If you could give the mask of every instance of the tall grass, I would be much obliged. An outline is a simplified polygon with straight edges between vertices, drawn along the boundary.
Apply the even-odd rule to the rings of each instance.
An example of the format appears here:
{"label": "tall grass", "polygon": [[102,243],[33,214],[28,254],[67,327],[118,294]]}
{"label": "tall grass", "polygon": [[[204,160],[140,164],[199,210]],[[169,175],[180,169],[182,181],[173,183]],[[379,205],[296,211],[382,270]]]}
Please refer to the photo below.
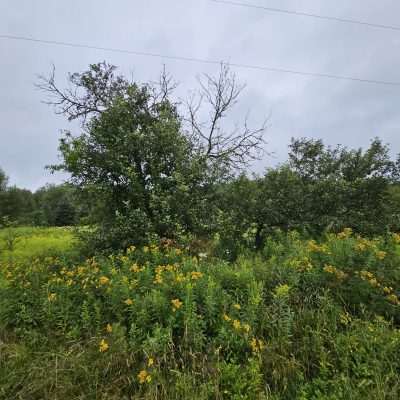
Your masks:
{"label": "tall grass", "polygon": [[356,237],[347,230],[338,235],[329,235],[321,242],[303,240],[295,233],[272,236],[261,254],[241,257],[234,264],[211,258],[192,258],[184,249],[153,246],[137,249],[131,248],[125,253],[90,259],[74,265],[53,257],[27,263],[3,263],[1,273],[5,284],[0,289],[0,398],[9,399],[329,399],[400,399],[400,300],[400,257],[398,253],[399,235],[372,240]]}

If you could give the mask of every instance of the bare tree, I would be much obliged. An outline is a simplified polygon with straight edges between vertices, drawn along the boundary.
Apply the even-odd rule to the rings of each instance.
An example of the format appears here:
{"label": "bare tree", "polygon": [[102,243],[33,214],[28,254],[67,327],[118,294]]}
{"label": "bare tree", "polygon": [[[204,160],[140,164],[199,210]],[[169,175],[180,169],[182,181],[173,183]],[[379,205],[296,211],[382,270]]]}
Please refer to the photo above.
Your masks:
{"label": "bare tree", "polygon": [[[188,113],[186,120],[189,125],[192,139],[196,144],[199,151],[206,158],[212,162],[220,162],[234,169],[243,169],[252,161],[260,158],[264,152],[263,145],[265,144],[264,133],[267,127],[268,117],[259,128],[253,129],[249,128],[247,116],[241,128],[236,124],[234,128],[227,132],[223,125],[223,121],[236,105],[239,97],[245,86],[238,83],[235,74],[230,71],[228,65],[221,64],[220,74],[216,78],[206,74],[197,79],[201,88],[198,93],[192,96],[186,104]],[[206,107],[208,111],[208,117],[206,121],[202,120],[201,115]]]}
{"label": "bare tree", "polygon": [[39,75],[39,81],[35,86],[48,94],[48,99],[43,102],[54,107],[56,114],[61,114],[66,116],[69,120],[82,119],[83,123],[91,116],[102,113],[110,105],[112,100],[117,96],[123,96],[128,87],[127,82],[123,77],[115,75],[115,66],[103,62],[96,64],[92,64],[89,70],[83,73],[78,73],[68,74],[68,87],[65,89],[61,89],[56,85],[55,76],[55,66],[48,76]]}
{"label": "bare tree", "polygon": [[128,91],[135,87],[138,90],[148,91],[151,97],[150,107],[157,106],[169,100],[170,96],[177,85],[166,71],[164,67],[157,82],[138,86],[133,80],[129,81],[122,76],[115,74],[116,67],[105,62],[91,65],[88,71],[81,73],[68,74],[68,87],[65,89],[61,89],[57,86],[55,78],[55,69],[54,65],[48,76],[40,75],[36,87],[46,93],[48,98],[43,102],[54,107],[56,114],[61,114],[66,116],[70,120],[81,119],[83,124],[94,115],[99,115],[108,108],[116,97],[129,97]]}

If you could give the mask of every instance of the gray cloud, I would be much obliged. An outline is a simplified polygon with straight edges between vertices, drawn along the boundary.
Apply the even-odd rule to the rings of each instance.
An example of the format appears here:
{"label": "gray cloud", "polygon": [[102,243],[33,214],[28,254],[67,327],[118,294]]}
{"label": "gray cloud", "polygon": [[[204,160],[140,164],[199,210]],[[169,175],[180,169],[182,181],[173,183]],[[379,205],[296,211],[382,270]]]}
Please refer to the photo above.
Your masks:
{"label": "gray cloud", "polygon": [[[34,37],[182,56],[202,58],[384,80],[400,81],[400,32],[390,31],[279,14],[218,4],[205,0],[136,1],[120,0],[113,2],[72,0],[68,2],[15,0],[2,2],[0,6],[0,33]],[[56,65],[59,82],[64,84],[66,73],[84,70],[89,63],[105,60],[119,66],[122,72],[142,81],[155,80],[163,63],[180,84],[178,95],[183,96],[195,85],[195,76],[201,72],[216,73],[218,66],[63,47],[0,39],[0,165],[10,176],[12,184],[35,189],[47,182],[60,182],[65,176],[52,176],[44,169],[44,165],[57,162],[57,148],[60,129],[71,129],[78,133],[78,127],[53,114],[51,109],[41,103],[44,96],[33,87],[37,74],[49,72],[52,62]],[[248,84],[234,117],[251,112],[251,119],[255,124],[271,112],[270,128],[267,133],[267,150],[275,152],[275,158],[267,157],[254,166],[257,171],[285,159],[288,144],[291,136],[321,137],[329,144],[341,143],[353,147],[366,146],[374,136],[379,136],[392,145],[393,152],[400,152],[399,87],[387,87],[353,82],[305,77],[237,68],[238,79]],[[385,24],[396,25],[400,9],[400,2],[393,0],[362,0],[326,2],[319,0],[253,0],[254,4],[294,9]]]}

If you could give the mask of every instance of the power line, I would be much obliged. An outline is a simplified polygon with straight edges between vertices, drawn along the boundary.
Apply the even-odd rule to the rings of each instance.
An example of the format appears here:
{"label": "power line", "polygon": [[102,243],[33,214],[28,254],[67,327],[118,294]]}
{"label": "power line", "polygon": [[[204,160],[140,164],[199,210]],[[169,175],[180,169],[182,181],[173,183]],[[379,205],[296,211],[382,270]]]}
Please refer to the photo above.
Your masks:
{"label": "power line", "polygon": [[0,34],[0,38],[4,39],[26,41],[30,42],[54,45],[69,47],[88,49],[110,52],[127,54],[182,61],[218,65],[222,63],[232,67],[264,71],[284,73],[303,76],[341,80],[352,81],[364,83],[391,86],[400,86],[400,82],[367,79],[349,76],[303,71],[266,66],[257,65],[226,62],[214,60],[182,56],[177,56],[155,53],[107,47],[103,47],[84,44],[61,41],[47,40],[30,37]]}
{"label": "power line", "polygon": [[235,1],[227,0],[209,0],[213,2],[230,5],[250,8],[259,9],[272,12],[279,13],[301,16],[309,17],[337,22],[352,24],[362,25],[370,27],[389,30],[400,31],[400,27],[396,26],[387,25],[367,22],[358,20],[336,17],[317,14],[311,13],[279,8],[271,7]]}

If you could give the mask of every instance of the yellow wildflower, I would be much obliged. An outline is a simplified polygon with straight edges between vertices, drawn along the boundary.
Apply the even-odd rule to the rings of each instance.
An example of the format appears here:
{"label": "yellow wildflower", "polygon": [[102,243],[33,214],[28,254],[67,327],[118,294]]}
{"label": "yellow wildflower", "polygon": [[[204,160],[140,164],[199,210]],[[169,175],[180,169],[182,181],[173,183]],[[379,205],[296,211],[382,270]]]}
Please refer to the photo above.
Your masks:
{"label": "yellow wildflower", "polygon": [[240,304],[234,304],[233,307],[238,310],[242,309],[241,308]]}
{"label": "yellow wildflower", "polygon": [[99,346],[99,351],[102,352],[106,352],[109,348],[109,346],[107,342],[103,339],[102,339]]}
{"label": "yellow wildflower", "polygon": [[370,272],[365,270],[361,270],[363,271],[360,271],[360,275],[361,279],[365,280],[369,279],[373,279],[374,277],[374,275]]}
{"label": "yellow wildflower", "polygon": [[136,273],[140,272],[141,269],[136,263],[134,264],[130,267],[130,271]]}
{"label": "yellow wildflower", "polygon": [[148,364],[147,362],[148,367],[152,367],[154,364],[154,359],[150,357],[148,360]]}
{"label": "yellow wildflower", "polygon": [[383,260],[386,256],[388,254],[384,251],[379,251],[376,253],[376,257],[380,260]]}
{"label": "yellow wildflower", "polygon": [[202,277],[203,275],[203,273],[196,271],[192,271],[191,274],[191,278],[192,280],[196,280]]}
{"label": "yellow wildflower", "polygon": [[325,272],[334,274],[335,272],[336,274],[336,268],[334,266],[330,265],[325,265],[323,269]]}
{"label": "yellow wildflower", "polygon": [[251,342],[250,340],[250,345],[254,353],[257,353],[261,351],[265,348],[264,342],[261,340],[255,338],[252,338]]}
{"label": "yellow wildflower", "polygon": [[104,285],[108,284],[110,280],[109,278],[105,276],[101,276],[99,279],[99,283],[102,285]]}
{"label": "yellow wildflower", "polygon": [[246,323],[244,324],[243,325],[243,330],[248,333],[250,330],[250,325]]}
{"label": "yellow wildflower", "polygon": [[339,239],[343,239],[347,238],[351,236],[353,232],[351,228],[343,228],[345,229],[341,232],[337,234],[337,236]]}
{"label": "yellow wildflower", "polygon": [[175,282],[181,282],[185,280],[185,276],[181,273],[178,273],[176,276],[175,280],[177,281]]}
{"label": "yellow wildflower", "polygon": [[239,330],[241,328],[241,324],[240,321],[239,321],[235,319],[234,321],[233,319],[233,327],[237,330]]}
{"label": "yellow wildflower", "polygon": [[57,297],[56,293],[50,293],[48,296],[48,301],[51,302],[55,301]]}
{"label": "yellow wildflower", "polygon": [[383,289],[384,293],[386,294],[390,294],[392,292],[393,288],[389,287],[386,287],[386,285]]}
{"label": "yellow wildflower", "polygon": [[143,248],[143,252],[146,253],[150,252],[149,251],[149,247],[148,246],[144,246]]}
{"label": "yellow wildflower", "polygon": [[395,305],[400,305],[400,301],[396,295],[395,294],[391,294],[387,296],[386,295],[386,299]]}
{"label": "yellow wildflower", "polygon": [[127,254],[129,254],[135,251],[136,247],[132,245],[133,246],[128,247],[127,252]]}
{"label": "yellow wildflower", "polygon": [[174,312],[182,306],[184,304],[178,299],[175,299],[171,300],[171,301],[173,308],[173,310]]}
{"label": "yellow wildflower", "polygon": [[223,317],[224,320],[229,322],[230,320],[231,322],[231,318],[226,314],[224,314]]}
{"label": "yellow wildflower", "polygon": [[129,298],[125,300],[124,303],[129,306],[133,304],[133,300]]}
{"label": "yellow wildflower", "polygon": [[109,333],[111,333],[113,329],[112,328],[111,324],[108,323],[106,326],[106,331]]}
{"label": "yellow wildflower", "polygon": [[395,243],[400,244],[400,234],[396,233],[393,234],[393,239]]}
{"label": "yellow wildflower", "polygon": [[161,284],[163,281],[161,273],[157,273],[155,278],[153,282],[156,284]]}
{"label": "yellow wildflower", "polygon": [[375,287],[380,286],[380,285],[377,280],[376,278],[372,278],[374,279],[370,279],[369,282],[371,285],[371,286]]}
{"label": "yellow wildflower", "polygon": [[143,370],[139,372],[138,376],[139,382],[140,384],[149,383],[151,382],[151,377],[149,373],[145,370]]}

